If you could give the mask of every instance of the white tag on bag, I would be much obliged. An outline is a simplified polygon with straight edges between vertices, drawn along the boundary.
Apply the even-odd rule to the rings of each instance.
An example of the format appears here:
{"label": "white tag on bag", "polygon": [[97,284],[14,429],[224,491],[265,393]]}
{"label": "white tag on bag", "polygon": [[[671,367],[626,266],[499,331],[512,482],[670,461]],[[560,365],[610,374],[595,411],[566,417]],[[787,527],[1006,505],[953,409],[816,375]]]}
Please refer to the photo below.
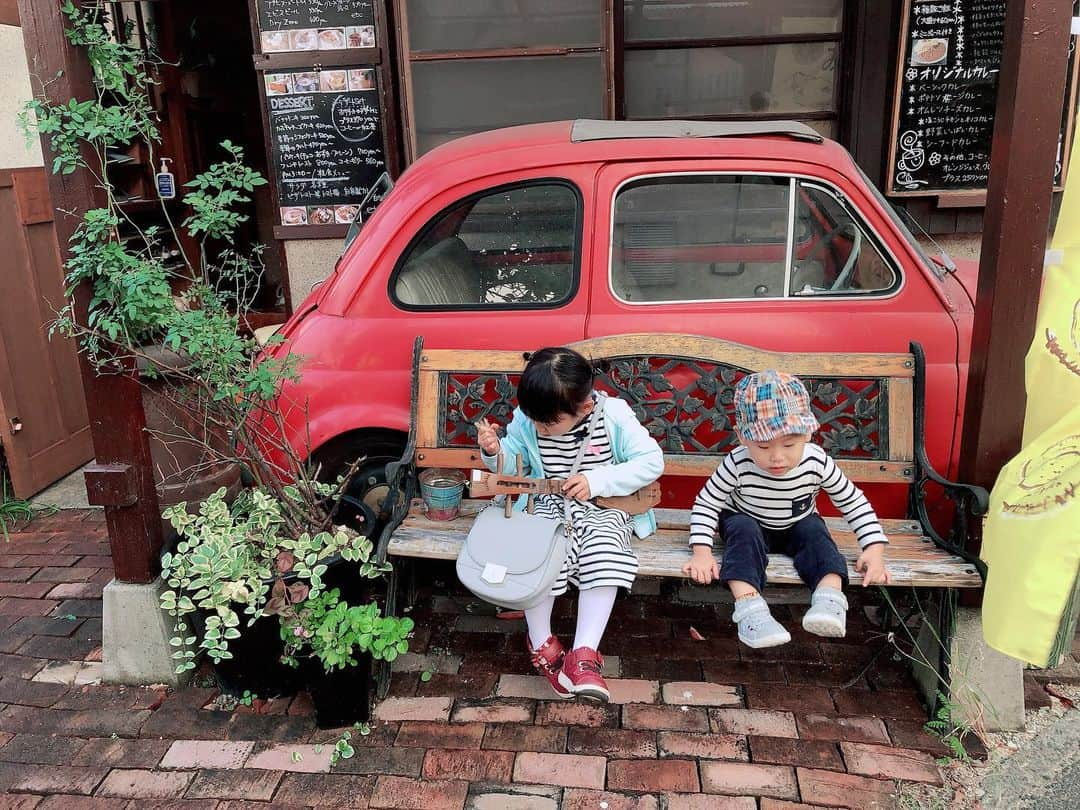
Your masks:
{"label": "white tag on bag", "polygon": [[507,570],[506,566],[488,562],[485,566],[481,574],[482,579],[491,584],[501,584],[505,579]]}

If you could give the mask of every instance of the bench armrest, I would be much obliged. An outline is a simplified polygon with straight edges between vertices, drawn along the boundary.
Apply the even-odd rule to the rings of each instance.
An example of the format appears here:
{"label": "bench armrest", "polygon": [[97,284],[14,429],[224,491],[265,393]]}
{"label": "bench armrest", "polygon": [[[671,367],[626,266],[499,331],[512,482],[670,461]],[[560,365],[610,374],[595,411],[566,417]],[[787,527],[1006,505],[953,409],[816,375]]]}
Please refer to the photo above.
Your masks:
{"label": "bench armrest", "polygon": [[[939,547],[959,557],[974,566],[985,583],[987,572],[986,564],[976,555],[964,548],[972,520],[979,520],[989,510],[989,494],[984,487],[951,481],[936,471],[928,458],[925,443],[925,355],[920,344],[914,342],[909,345],[915,362],[914,387],[914,438],[915,476],[910,491],[910,513],[918,519],[926,535]],[[938,484],[955,504],[954,517],[948,536],[944,536],[934,528],[926,506],[926,487],[928,483]]]}
{"label": "bench armrest", "polygon": [[[936,472],[923,452],[917,463],[916,479],[911,488],[911,511],[919,521],[925,534],[939,547],[964,560],[976,568],[985,583],[987,573],[986,564],[976,555],[968,551],[964,546],[972,520],[980,519],[988,510],[989,493],[982,487],[950,481]],[[927,483],[933,483],[942,487],[947,497],[955,502],[954,516],[950,530],[946,537],[935,529],[926,506],[925,491]]]}
{"label": "bench armrest", "polygon": [[417,479],[413,458],[415,451],[415,440],[411,433],[403,455],[399,460],[388,463],[385,468],[388,487],[388,493],[383,503],[382,514],[387,515],[376,549],[376,561],[382,564],[386,561],[388,545],[392,534],[404,520],[411,502],[416,493]]}
{"label": "bench armrest", "polygon": [[376,547],[376,560],[380,563],[386,562],[388,547],[391,536],[405,518],[410,504],[417,491],[417,474],[414,462],[419,392],[419,369],[422,356],[424,340],[422,335],[418,335],[414,341],[411,366],[411,394],[409,432],[408,440],[402,456],[399,460],[388,463],[385,468],[389,491],[381,511],[388,516]]}

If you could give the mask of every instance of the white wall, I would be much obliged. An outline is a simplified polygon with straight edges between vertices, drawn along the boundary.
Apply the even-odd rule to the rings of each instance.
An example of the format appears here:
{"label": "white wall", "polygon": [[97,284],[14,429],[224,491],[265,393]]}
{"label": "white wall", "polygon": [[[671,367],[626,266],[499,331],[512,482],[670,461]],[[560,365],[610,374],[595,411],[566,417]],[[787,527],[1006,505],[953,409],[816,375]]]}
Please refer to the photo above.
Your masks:
{"label": "white wall", "polygon": [[344,238],[323,240],[288,240],[284,242],[286,256],[288,281],[293,309],[297,309],[310,292],[312,285],[329,277],[342,250]]}
{"label": "white wall", "polygon": [[43,161],[40,145],[36,135],[28,148],[24,137],[17,126],[16,118],[24,103],[31,98],[32,92],[21,28],[8,25],[0,25],[0,169],[41,166]]}

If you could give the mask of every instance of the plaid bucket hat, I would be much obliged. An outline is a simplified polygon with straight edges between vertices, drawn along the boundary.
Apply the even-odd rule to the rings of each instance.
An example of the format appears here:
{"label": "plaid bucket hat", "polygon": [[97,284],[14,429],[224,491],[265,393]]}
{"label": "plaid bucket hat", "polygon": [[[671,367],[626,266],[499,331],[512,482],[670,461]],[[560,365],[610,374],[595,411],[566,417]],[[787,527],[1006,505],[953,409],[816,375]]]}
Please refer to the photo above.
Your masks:
{"label": "plaid bucket hat", "polygon": [[769,441],[779,436],[798,434],[813,434],[821,427],[811,408],[809,395],[803,383],[793,375],[773,370],[746,375],[735,387],[734,397],[736,432],[745,441]]}

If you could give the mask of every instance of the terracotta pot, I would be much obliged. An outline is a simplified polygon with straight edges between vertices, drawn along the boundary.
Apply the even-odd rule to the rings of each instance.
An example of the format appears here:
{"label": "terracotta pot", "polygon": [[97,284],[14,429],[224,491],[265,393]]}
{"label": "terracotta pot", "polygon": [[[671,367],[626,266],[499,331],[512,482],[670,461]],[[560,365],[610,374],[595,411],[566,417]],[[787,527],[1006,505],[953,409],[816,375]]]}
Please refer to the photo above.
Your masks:
{"label": "terracotta pot", "polygon": [[[190,361],[161,347],[150,347],[142,350],[153,359],[158,376],[147,376],[147,361],[140,359],[141,390],[160,510],[187,501],[190,511],[196,511],[199,503],[219,488],[226,487],[228,500],[234,498],[240,489],[240,465],[232,462],[214,462],[215,455],[227,455],[230,439],[223,431],[215,432],[207,427],[200,415],[182,405],[184,387],[175,374],[170,375],[169,369],[180,370],[190,365]],[[162,519],[162,530],[168,546],[175,533],[169,521]]]}

